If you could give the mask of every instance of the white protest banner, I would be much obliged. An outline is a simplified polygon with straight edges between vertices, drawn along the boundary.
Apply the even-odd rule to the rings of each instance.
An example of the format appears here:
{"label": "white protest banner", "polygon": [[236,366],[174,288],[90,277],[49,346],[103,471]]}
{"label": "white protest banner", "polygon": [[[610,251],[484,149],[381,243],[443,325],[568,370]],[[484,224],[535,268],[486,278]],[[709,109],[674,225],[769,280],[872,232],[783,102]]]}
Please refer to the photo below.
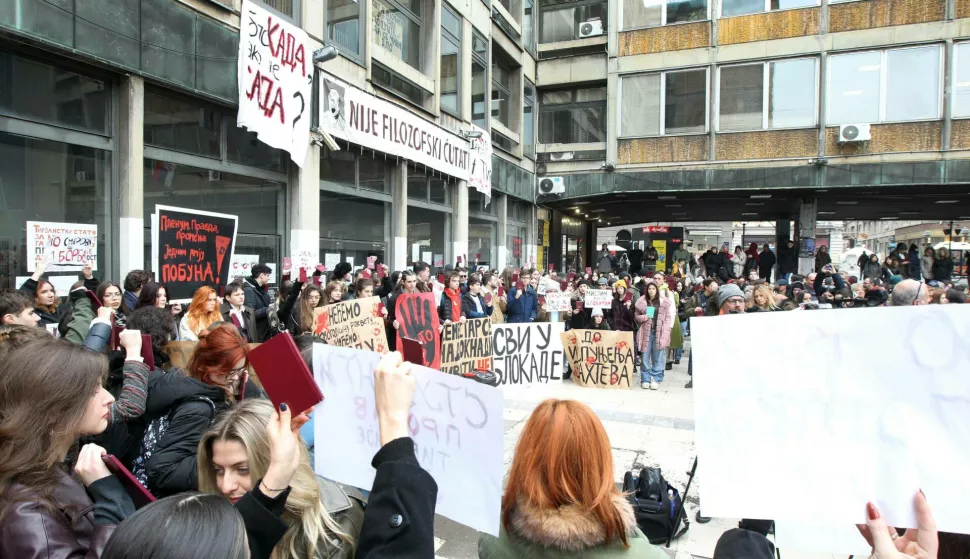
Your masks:
{"label": "white protest banner", "polygon": [[[769,518],[812,525],[822,518],[830,525],[848,526],[862,521],[867,501],[875,502],[890,526],[915,527],[913,496],[921,487],[928,496],[940,531],[970,533],[970,517],[966,513],[970,482],[964,472],[970,461],[970,348],[964,336],[970,331],[970,310],[960,304],[835,310],[822,312],[762,313],[691,320],[696,438],[704,479],[701,497],[706,514],[721,517]],[[753,340],[770,340],[769,348],[758,359],[730,362],[722,357]],[[887,340],[895,341],[891,352],[869,351]],[[772,487],[771,491],[750,491],[753,486]],[[779,332],[797,332],[796,336],[779,336]]]}
{"label": "white protest banner", "polygon": [[472,166],[470,170],[470,176],[468,180],[468,188],[474,188],[487,197],[486,206],[490,200],[492,187],[491,180],[491,171],[492,149],[490,135],[484,130],[472,124],[471,131],[480,133],[479,138],[470,139],[472,155]]}
{"label": "white protest banner", "polygon": [[[42,279],[46,279],[53,286],[58,297],[65,298],[69,295],[71,286],[80,280],[80,277],[76,275],[58,276],[46,276]],[[15,282],[18,289],[31,277],[29,276],[17,276]]]}
{"label": "white protest banner", "polygon": [[238,99],[237,125],[257,134],[258,139],[270,146],[288,151],[293,161],[302,168],[310,141],[310,130],[313,76],[313,45],[308,36],[300,27],[291,24],[251,1],[243,0],[240,15],[240,35],[237,65]]}
{"label": "white protest banner", "polygon": [[571,294],[566,292],[554,291],[548,291],[545,295],[545,303],[547,312],[567,312],[571,311]]}
{"label": "white protest banner", "polygon": [[341,260],[340,253],[325,253],[323,263],[326,268],[328,272],[333,272],[337,264],[339,264]]}
{"label": "white protest banner", "polygon": [[82,224],[26,221],[27,271],[33,273],[38,263],[47,262],[46,272],[77,271],[90,264],[93,270],[97,270],[97,259],[98,239],[97,224]]}
{"label": "white protest banner", "polygon": [[584,303],[585,308],[593,309],[595,308],[606,309],[610,309],[612,305],[613,297],[612,291],[604,289],[591,289],[586,292]]}
{"label": "white protest banner", "polygon": [[476,371],[487,371],[492,369],[491,326],[491,318],[481,318],[449,323],[445,324],[441,333],[441,359],[440,368],[442,372],[458,375]]}
{"label": "white protest banner", "polygon": [[[471,181],[473,174],[488,185],[490,195],[491,175],[491,147],[488,134],[482,134],[483,145],[472,148],[468,140],[434,124],[397,105],[369,94],[324,72],[320,72],[321,87],[319,125],[321,129],[336,137],[385,153],[398,156],[419,163],[456,178]],[[412,260],[417,260],[420,255],[412,254]]]}
{"label": "white protest banner", "polygon": [[231,281],[237,278],[246,278],[251,276],[251,267],[259,262],[259,256],[257,255],[243,254],[233,254],[230,264],[230,272],[229,279]]}
{"label": "white protest banner", "polygon": [[492,352],[493,370],[499,377],[500,386],[512,386],[561,383],[566,360],[561,338],[565,324],[544,322],[524,324],[492,324]]}
{"label": "white protest banner", "polygon": [[[438,486],[436,512],[479,531],[498,535],[503,468],[503,396],[500,390],[457,376],[416,366],[411,369],[417,384],[408,424],[420,465],[433,476]],[[375,475],[371,461],[381,446],[374,396],[374,369],[382,356],[373,352],[315,344],[313,358],[314,376],[326,398],[314,412],[316,444],[338,459],[319,459],[314,466],[317,474],[332,480],[367,490],[372,487]]]}

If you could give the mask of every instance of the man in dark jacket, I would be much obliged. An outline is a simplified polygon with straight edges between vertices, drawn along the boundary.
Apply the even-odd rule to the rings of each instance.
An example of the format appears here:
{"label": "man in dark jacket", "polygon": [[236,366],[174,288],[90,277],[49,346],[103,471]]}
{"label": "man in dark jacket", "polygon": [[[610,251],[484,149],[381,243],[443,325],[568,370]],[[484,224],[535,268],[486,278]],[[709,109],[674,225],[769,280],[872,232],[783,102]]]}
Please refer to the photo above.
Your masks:
{"label": "man in dark jacket", "polygon": [[643,257],[644,259],[643,271],[646,273],[651,273],[656,270],[659,257],[657,249],[652,245],[648,245]]}
{"label": "man in dark jacket", "polygon": [[467,286],[468,291],[461,296],[461,302],[462,314],[469,319],[477,319],[489,317],[493,311],[493,305],[490,303],[486,303],[481,294],[481,280],[476,273],[468,279]]}
{"label": "man in dark jacket", "polygon": [[255,318],[255,331],[252,336],[253,340],[266,341],[270,335],[270,329],[268,317],[270,298],[265,286],[269,283],[271,270],[266,264],[260,263],[253,266],[251,270],[251,277],[246,279],[243,286],[245,295],[244,305],[253,311]]}
{"label": "man in dark jacket", "polygon": [[220,311],[224,321],[233,323],[248,343],[260,343],[264,340],[260,335],[255,317],[254,309],[245,305],[245,290],[243,282],[233,282],[227,287],[224,301],[220,307]]}
{"label": "man in dark jacket", "polygon": [[705,275],[709,277],[715,276],[717,271],[716,266],[717,254],[714,247],[712,247],[702,255],[701,259],[705,267]]}
{"label": "man in dark jacket", "polygon": [[588,283],[585,281],[581,281],[571,300],[571,316],[568,321],[569,329],[586,329],[591,322],[591,317],[592,309],[585,307],[585,297],[589,287]]}
{"label": "man in dark jacket", "polygon": [[716,276],[723,282],[736,278],[732,257],[729,251],[729,245],[723,244],[720,251],[714,258],[714,273],[708,273],[709,276]]}
{"label": "man in dark jacket", "polygon": [[768,243],[765,243],[759,257],[758,268],[759,274],[759,278],[770,282],[772,271],[776,263],[776,255],[771,251]]}
{"label": "man in dark jacket", "polygon": [[798,264],[798,253],[793,240],[788,240],[786,248],[779,251],[778,261],[779,269],[779,278],[784,278],[790,280],[790,276],[796,272]]}
{"label": "man in dark jacket", "polygon": [[639,242],[634,241],[632,249],[627,253],[630,265],[629,266],[629,272],[632,274],[637,274],[642,270],[643,264],[644,251],[639,248]]}
{"label": "man in dark jacket", "polygon": [[127,314],[134,310],[142,288],[144,285],[153,280],[151,273],[147,271],[135,269],[131,271],[126,275],[123,286],[125,291],[123,298],[122,307],[123,312]]}

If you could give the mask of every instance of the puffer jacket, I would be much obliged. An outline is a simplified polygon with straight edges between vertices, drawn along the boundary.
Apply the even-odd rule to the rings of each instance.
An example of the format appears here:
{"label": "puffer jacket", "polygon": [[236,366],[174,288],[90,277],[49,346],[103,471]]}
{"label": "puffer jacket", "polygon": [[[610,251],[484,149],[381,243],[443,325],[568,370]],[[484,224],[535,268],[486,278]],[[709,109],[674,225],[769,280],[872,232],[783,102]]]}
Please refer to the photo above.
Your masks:
{"label": "puffer jacket", "polygon": [[654,322],[656,322],[655,339],[658,349],[670,348],[672,323],[675,315],[672,303],[672,298],[661,294],[659,298],[660,301],[654,318],[649,318],[647,314],[647,304],[646,297],[642,297],[635,306],[635,319],[639,327],[636,334],[637,346],[643,350],[649,346],[649,337],[653,329]]}
{"label": "puffer jacket", "polygon": [[736,277],[743,278],[745,277],[744,273],[748,257],[744,252],[739,253],[734,253],[733,256],[732,262],[734,274]]}
{"label": "puffer jacket", "polygon": [[517,288],[512,288],[507,293],[507,313],[506,317],[508,323],[524,323],[535,322],[538,310],[538,300],[537,295],[531,286],[527,286],[522,292],[521,296],[516,298]]}
{"label": "puffer jacket", "polygon": [[23,497],[6,506],[0,526],[0,557],[22,559],[74,558],[95,559],[100,557],[105,545],[119,523],[134,512],[134,506],[120,482],[113,476],[98,480],[87,489],[59,465],[56,475],[58,484],[53,493],[54,515],[40,506],[37,495],[29,489],[22,493],[24,486],[15,483],[8,487],[3,496],[5,503],[19,494]]}

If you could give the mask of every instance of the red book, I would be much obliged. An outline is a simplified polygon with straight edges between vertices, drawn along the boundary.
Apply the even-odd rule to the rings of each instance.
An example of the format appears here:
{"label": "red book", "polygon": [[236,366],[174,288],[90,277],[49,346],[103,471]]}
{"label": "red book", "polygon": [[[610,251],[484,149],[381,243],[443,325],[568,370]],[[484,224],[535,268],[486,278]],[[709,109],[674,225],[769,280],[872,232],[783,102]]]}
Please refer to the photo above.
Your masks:
{"label": "red book", "polygon": [[307,271],[306,269],[301,267],[300,269],[299,280],[302,284],[307,282]]}
{"label": "red book", "polygon": [[262,343],[248,354],[249,363],[259,378],[267,395],[277,408],[284,402],[288,405],[294,417],[322,401],[324,397],[289,333],[283,332]]}
{"label": "red book", "polygon": [[326,271],[326,267],[322,264],[317,264],[315,268],[318,271],[322,273],[325,273]]}
{"label": "red book", "polygon": [[97,312],[103,305],[100,299],[98,298],[96,293],[92,291],[86,291],[86,297],[90,300],[92,305],[92,309],[97,316]]}
{"label": "red book", "polygon": [[439,273],[437,277],[437,281],[440,283],[444,284],[445,282],[445,276],[443,273]]}
{"label": "red book", "polygon": [[109,454],[102,456],[102,460],[109,471],[119,480],[131,499],[136,509],[141,508],[157,500],[115,456]]}
{"label": "red book", "polygon": [[289,272],[292,268],[292,258],[290,257],[283,257],[282,262],[282,270],[285,272]]}
{"label": "red book", "polygon": [[560,284],[561,291],[565,292],[568,286],[568,282],[566,281],[561,281]]}
{"label": "red book", "polygon": [[384,273],[383,266],[378,266],[376,269],[376,275],[378,279],[383,279],[384,275]]}
{"label": "red book", "polygon": [[628,289],[625,293],[623,299],[623,303],[628,302],[632,300],[632,293],[633,292]]}
{"label": "red book", "polygon": [[149,370],[155,370],[154,356],[151,336],[148,334],[141,334],[142,341],[141,352],[141,357],[143,358],[143,362],[148,366]]}
{"label": "red book", "polygon": [[584,310],[584,301],[580,300],[576,300],[575,303],[575,309],[580,311]]}
{"label": "red book", "polygon": [[371,279],[371,272],[369,269],[366,269],[362,270],[361,275],[364,279]]}
{"label": "red book", "polygon": [[525,283],[522,281],[517,281],[516,285],[516,289],[522,291],[525,289]]}
{"label": "red book", "polygon": [[545,296],[543,295],[539,295],[538,297],[538,301],[540,305],[545,304]]}
{"label": "red book", "polygon": [[493,298],[492,294],[488,293],[484,293],[484,300],[486,305],[489,306],[492,304],[492,300]]}
{"label": "red book", "polygon": [[518,273],[515,273],[512,275],[511,282],[517,284],[519,279],[519,275]]}
{"label": "red book", "polygon": [[591,275],[592,273],[592,269],[591,267],[587,267],[585,268],[585,272],[587,275]]}
{"label": "red book", "polygon": [[218,291],[219,297],[224,297],[225,295],[225,287],[224,285],[220,285]]}
{"label": "red book", "polygon": [[423,366],[425,365],[423,344],[419,341],[401,336],[402,346],[402,356],[405,361],[416,365]]}
{"label": "red book", "polygon": [[501,297],[505,295],[505,290],[503,286],[499,286],[498,289],[498,296]]}
{"label": "red book", "polygon": [[548,269],[550,271],[554,271],[554,264],[549,264]]}

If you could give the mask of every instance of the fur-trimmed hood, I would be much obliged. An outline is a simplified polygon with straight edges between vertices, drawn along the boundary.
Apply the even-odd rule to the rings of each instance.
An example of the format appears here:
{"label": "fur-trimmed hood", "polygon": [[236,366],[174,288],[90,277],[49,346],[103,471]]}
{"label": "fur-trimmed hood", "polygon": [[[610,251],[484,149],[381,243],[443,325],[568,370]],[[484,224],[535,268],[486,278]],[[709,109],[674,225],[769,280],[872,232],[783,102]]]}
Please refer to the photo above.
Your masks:
{"label": "fur-trimmed hood", "polygon": [[[510,515],[509,530],[518,537],[545,548],[553,548],[566,552],[578,552],[604,544],[606,532],[605,527],[593,516],[584,511],[577,505],[567,505],[554,509],[540,509],[520,499],[516,508]],[[612,504],[620,513],[627,536],[633,536],[636,531],[636,518],[631,505],[622,494],[615,494],[612,498]]]}

